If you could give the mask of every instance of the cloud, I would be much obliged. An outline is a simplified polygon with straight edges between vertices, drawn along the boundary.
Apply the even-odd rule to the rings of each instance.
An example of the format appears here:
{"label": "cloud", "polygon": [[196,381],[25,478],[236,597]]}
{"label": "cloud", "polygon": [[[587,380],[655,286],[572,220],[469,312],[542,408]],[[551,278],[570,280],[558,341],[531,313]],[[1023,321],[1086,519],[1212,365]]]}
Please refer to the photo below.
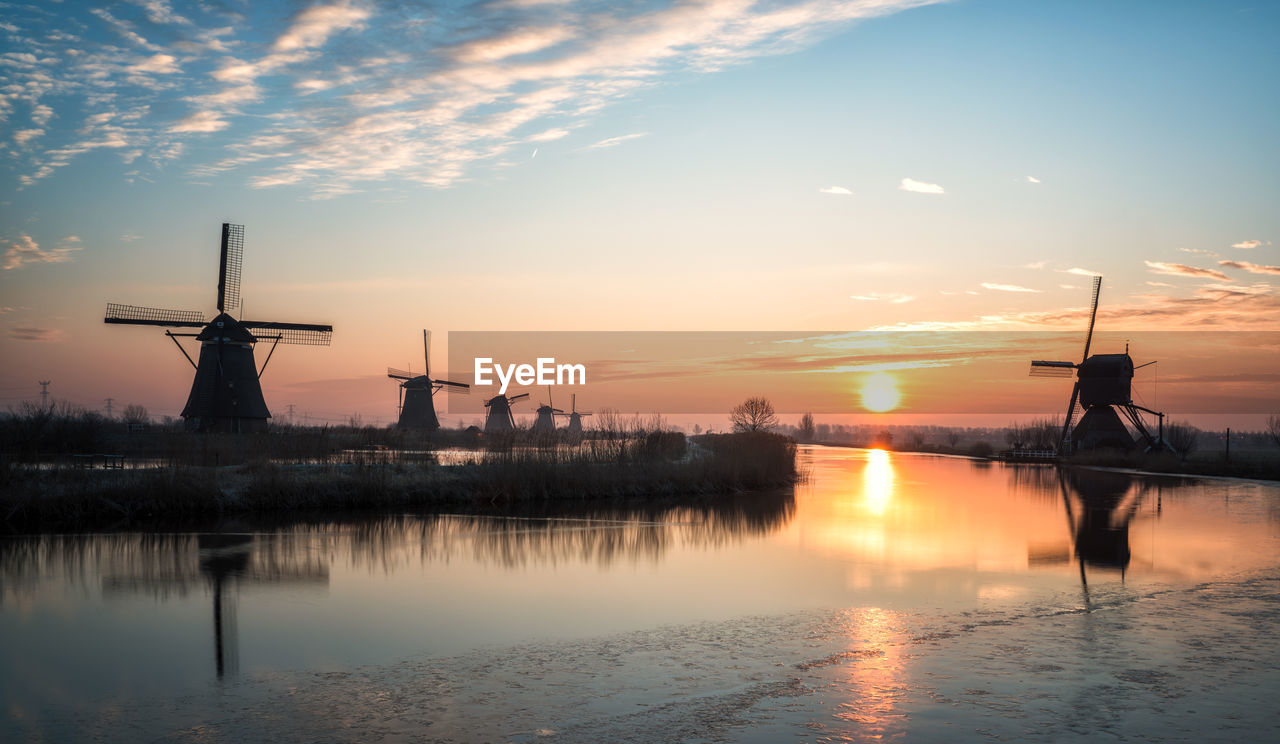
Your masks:
{"label": "cloud", "polygon": [[1043,291],[1016,285],[984,282],[980,285],[986,289],[998,291],[1018,293],[1040,293]]}
{"label": "cloud", "polygon": [[141,239],[142,236],[135,234],[129,233],[120,235],[120,240],[123,242],[134,242]]}
{"label": "cloud", "polygon": [[563,128],[553,128],[527,137],[525,141],[534,142],[544,142],[558,140],[570,134],[570,130]]}
{"label": "cloud", "polygon": [[1184,264],[1144,261],[1147,267],[1154,273],[1165,275],[1194,277],[1199,278],[1209,278],[1230,281],[1229,277],[1220,271],[1189,266]]}
{"label": "cloud", "polygon": [[221,131],[231,125],[225,121],[217,111],[200,111],[181,119],[170,127],[169,131],[175,133],[209,133]]}
{"label": "cloud", "polygon": [[[23,187],[50,177],[94,145],[128,147],[131,163],[120,176],[145,179],[176,157],[198,152],[205,160],[186,164],[186,174],[205,183],[232,171],[254,188],[296,186],[320,196],[348,193],[389,181],[446,189],[472,177],[478,168],[502,165],[521,144],[564,138],[599,121],[602,110],[657,86],[806,48],[856,22],[930,4],[936,0],[785,0],[780,4],[742,0],[658,0],[645,4],[511,0],[468,4],[463,11],[446,6],[367,0],[310,0],[289,18],[272,12],[255,13],[252,23],[222,2],[175,3],[171,0],[130,0],[106,10],[68,3],[56,13],[14,16],[19,28],[0,88],[0,116],[28,105],[46,151],[28,147],[18,154],[17,179]],[[34,111],[56,99],[61,117],[111,115],[88,132],[43,126]],[[597,148],[614,146],[634,135],[595,142]],[[191,108],[174,111],[177,100]],[[182,148],[194,138],[201,146]]]}
{"label": "cloud", "polygon": [[1047,260],[1040,260],[1042,261],[1031,262],[1023,265],[1022,268],[1038,270],[1039,269],[1043,269],[1047,264]]}
{"label": "cloud", "polygon": [[1262,265],[1255,264],[1248,262],[1224,260],[1219,262],[1220,266],[1231,268],[1244,270],[1251,273],[1260,274],[1271,274],[1280,275],[1280,266]]}
{"label": "cloud", "polygon": [[844,187],[832,185],[832,186],[818,189],[820,193],[836,195],[853,195],[852,191]]}
{"label": "cloud", "polygon": [[133,72],[163,74],[169,74],[181,72],[175,56],[163,53],[157,53],[142,61],[126,68]]}
{"label": "cloud", "polygon": [[1027,175],[1025,178],[1027,183],[1036,184],[1040,184],[1041,180],[1033,176]]}
{"label": "cloud", "polygon": [[636,133],[604,139],[588,146],[588,149],[608,148],[616,146],[626,141],[647,136],[647,133]]}
{"label": "cloud", "polygon": [[80,250],[78,237],[70,236],[60,241],[58,246],[50,250],[42,250],[36,241],[28,235],[22,235],[18,239],[9,241],[0,269],[7,270],[20,269],[24,264],[39,263],[61,263],[73,260],[73,253]]}
{"label": "cloud", "polygon": [[910,178],[903,178],[898,189],[910,192],[940,195],[945,193],[944,189],[941,185],[917,181]]}
{"label": "cloud", "polygon": [[1145,284],[1149,286],[1157,287],[1170,288],[1176,286],[1165,282],[1151,281],[1146,281]]}
{"label": "cloud", "polygon": [[1074,267],[1064,271],[1064,273],[1075,275],[1092,277],[1101,275],[1100,272],[1078,267]]}
{"label": "cloud", "polygon": [[61,334],[61,330],[29,327],[11,327],[8,331],[8,337],[15,340],[37,342],[54,342],[60,340]]}
{"label": "cloud", "polygon": [[1246,240],[1231,245],[1231,247],[1239,249],[1255,249],[1261,245],[1261,241],[1257,240]]}
{"label": "cloud", "polygon": [[1068,290],[1072,290],[1079,289],[1079,287],[1075,285],[1065,284],[1059,284],[1058,286],[1062,289]]}
{"label": "cloud", "polygon": [[865,295],[850,295],[851,299],[862,301],[875,301],[886,300],[893,304],[903,304],[916,300],[915,296],[903,294],[873,292]]}
{"label": "cloud", "polygon": [[340,31],[363,28],[364,22],[371,16],[371,10],[355,2],[346,1],[329,4],[317,4],[303,10],[295,17],[291,27],[277,38],[273,46],[276,51],[290,51],[315,47],[323,45],[331,35]]}

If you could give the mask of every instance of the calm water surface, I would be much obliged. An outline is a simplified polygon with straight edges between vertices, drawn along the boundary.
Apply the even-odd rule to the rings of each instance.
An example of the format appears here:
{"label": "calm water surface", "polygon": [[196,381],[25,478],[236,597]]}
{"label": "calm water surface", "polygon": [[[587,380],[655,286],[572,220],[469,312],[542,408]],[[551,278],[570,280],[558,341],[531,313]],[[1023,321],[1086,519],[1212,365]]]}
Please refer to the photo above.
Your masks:
{"label": "calm water surface", "polygon": [[231,521],[208,531],[11,537],[0,541],[0,740],[365,740],[380,741],[951,740],[967,738],[1090,739],[1098,734],[1198,741],[1280,734],[1272,700],[1279,689],[1280,487],[1250,482],[1191,480],[816,447],[800,451],[807,481],[792,491],[739,497],[710,507],[516,516],[408,515],[276,525]]}

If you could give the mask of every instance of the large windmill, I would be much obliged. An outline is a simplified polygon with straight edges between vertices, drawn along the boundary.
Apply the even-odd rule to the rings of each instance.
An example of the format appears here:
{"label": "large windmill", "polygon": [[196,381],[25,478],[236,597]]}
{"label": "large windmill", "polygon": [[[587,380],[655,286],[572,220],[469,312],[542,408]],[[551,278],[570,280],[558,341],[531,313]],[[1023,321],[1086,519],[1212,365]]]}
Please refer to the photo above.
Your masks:
{"label": "large windmill", "polygon": [[566,431],[571,436],[581,436],[583,431],[581,418],[587,416],[591,416],[592,412],[578,412],[576,409],[576,393],[571,395],[571,410],[568,414],[569,418]]}
{"label": "large windmill", "polygon": [[499,395],[487,400],[484,405],[488,409],[485,422],[484,433],[489,434],[512,431],[516,428],[513,414],[511,410],[511,405],[518,401],[529,397],[528,392],[513,396]]}
{"label": "large windmill", "polygon": [[[1031,376],[1069,377],[1076,376],[1062,431],[1060,453],[1065,454],[1076,450],[1102,448],[1133,449],[1137,443],[1124,424],[1126,419],[1147,449],[1163,446],[1163,414],[1133,403],[1131,388],[1135,370],[1154,362],[1135,367],[1127,348],[1122,354],[1089,354],[1098,305],[1102,277],[1095,276],[1090,319],[1081,362],[1032,360],[1030,370]],[[1159,419],[1159,436],[1153,436],[1145,426],[1140,412],[1152,414]],[[1083,415],[1076,424],[1076,414],[1083,409]]]}
{"label": "large windmill", "polygon": [[[333,326],[287,322],[237,320],[226,311],[241,306],[239,296],[243,247],[243,226],[223,223],[217,296],[217,316],[206,322],[202,312],[160,309],[108,303],[104,323],[160,326],[170,328],[201,328],[200,333],[166,333],[196,370],[188,400],[181,414],[189,429],[203,431],[244,432],[265,430],[270,414],[263,397],[259,379],[278,344],[329,346]],[[198,362],[194,361],[178,341],[178,337],[194,337],[201,345]],[[254,344],[268,340],[273,344],[260,370],[254,358]]]}
{"label": "large windmill", "polygon": [[417,376],[410,372],[388,367],[387,374],[389,378],[401,381],[399,387],[401,397],[398,426],[402,428],[411,428],[435,431],[439,429],[440,425],[434,409],[433,395],[445,386],[469,390],[468,384],[430,378],[429,361],[430,331],[423,330],[424,350],[424,373]]}

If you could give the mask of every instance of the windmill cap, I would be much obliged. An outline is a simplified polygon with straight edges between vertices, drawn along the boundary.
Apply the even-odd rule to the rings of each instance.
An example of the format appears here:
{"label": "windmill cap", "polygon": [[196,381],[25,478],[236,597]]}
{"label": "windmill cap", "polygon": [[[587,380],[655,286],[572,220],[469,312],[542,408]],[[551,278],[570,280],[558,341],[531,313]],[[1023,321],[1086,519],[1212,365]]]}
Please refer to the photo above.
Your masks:
{"label": "windmill cap", "polygon": [[240,343],[255,343],[258,339],[234,318],[226,313],[221,313],[208,323],[202,331],[196,336],[196,340],[203,342],[215,340],[221,338],[231,342]]}

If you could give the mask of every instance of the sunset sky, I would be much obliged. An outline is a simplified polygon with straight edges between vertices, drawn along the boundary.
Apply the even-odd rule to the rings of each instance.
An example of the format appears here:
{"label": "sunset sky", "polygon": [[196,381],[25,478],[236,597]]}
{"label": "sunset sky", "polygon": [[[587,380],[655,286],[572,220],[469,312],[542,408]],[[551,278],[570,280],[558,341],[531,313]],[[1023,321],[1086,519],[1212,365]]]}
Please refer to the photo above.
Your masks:
{"label": "sunset sky", "polygon": [[[331,348],[283,347],[261,381],[277,418],[290,402],[319,420],[392,420],[396,396],[386,366],[421,368],[421,328],[434,330],[433,362],[444,357],[449,331],[692,331],[1028,330],[1083,335],[1091,275],[1105,275],[1099,323],[1119,343],[1124,331],[1280,331],[1280,95],[1280,4],[1259,2],[744,1],[622,3],[564,0],[278,2],[235,0],[85,2],[5,2],[0,28],[0,407],[38,398],[41,379],[54,395],[101,411],[106,397],[176,416],[186,399],[192,371],[160,328],[103,325],[107,301],[213,313],[221,221],[245,224],[244,317],[334,324]],[[1280,375],[1254,360],[1237,380],[1219,364],[1215,374],[1260,410],[1280,407]],[[1016,353],[1008,372],[1022,387],[1030,354]],[[1057,410],[1066,393],[1049,382],[1040,408]]]}

